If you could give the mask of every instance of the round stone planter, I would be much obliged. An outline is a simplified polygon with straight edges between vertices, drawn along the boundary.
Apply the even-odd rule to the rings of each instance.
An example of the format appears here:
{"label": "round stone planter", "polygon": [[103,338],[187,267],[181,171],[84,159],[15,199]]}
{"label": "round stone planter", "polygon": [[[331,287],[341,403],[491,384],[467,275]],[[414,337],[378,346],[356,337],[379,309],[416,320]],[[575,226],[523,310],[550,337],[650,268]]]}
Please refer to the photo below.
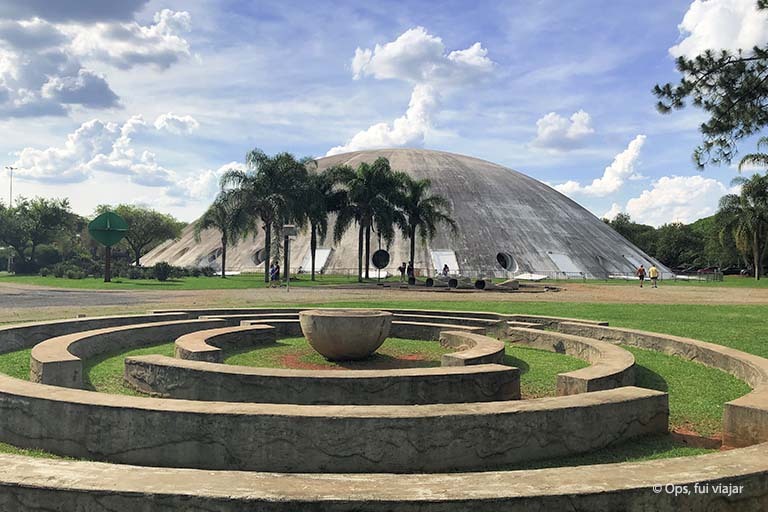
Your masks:
{"label": "round stone planter", "polygon": [[393,315],[388,312],[373,310],[352,310],[306,310],[299,313],[301,329],[304,335],[315,350],[329,360],[356,360],[366,358],[378,349],[389,334]]}

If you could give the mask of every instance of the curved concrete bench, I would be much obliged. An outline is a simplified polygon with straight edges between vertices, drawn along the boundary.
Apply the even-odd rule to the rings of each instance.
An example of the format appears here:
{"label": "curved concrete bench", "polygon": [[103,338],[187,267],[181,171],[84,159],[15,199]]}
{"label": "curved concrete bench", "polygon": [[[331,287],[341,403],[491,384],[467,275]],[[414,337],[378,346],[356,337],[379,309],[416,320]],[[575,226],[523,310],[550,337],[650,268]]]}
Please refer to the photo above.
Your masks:
{"label": "curved concrete bench", "polygon": [[[440,474],[291,474],[156,468],[77,461],[36,459],[14,455],[0,455],[0,510],[44,509],[55,503],[59,510],[201,510],[221,512],[240,512],[247,510],[290,512],[309,509],[336,512],[379,512],[395,510],[405,512],[463,512],[467,510],[492,510],[498,512],[526,512],[532,510],[610,511],[614,510],[671,512],[682,511],[764,511],[768,493],[768,443],[753,447],[699,456],[626,463],[535,470]],[[697,482],[702,489],[709,483],[708,492],[693,493]],[[654,492],[653,487],[666,484],[670,491]],[[726,489],[714,491],[720,484]]]}
{"label": "curved concrete bench", "polygon": [[223,351],[276,343],[276,335],[274,327],[267,325],[252,325],[248,326],[227,327],[195,331],[184,335],[176,339],[174,345],[175,358],[218,363],[223,361]]}
{"label": "curved concrete bench", "polygon": [[562,317],[539,315],[515,314],[508,314],[510,315],[505,315],[508,320],[519,322],[534,323],[542,325],[548,328],[557,328],[560,324],[565,322],[589,325],[607,326],[609,322]]}
{"label": "curved concrete bench", "polygon": [[513,367],[491,364],[450,368],[420,368],[385,370],[299,370],[255,368],[176,359],[157,355],[128,357],[125,362],[125,381],[133,388],[143,393],[166,398],[212,401],[274,403],[313,405],[406,405],[440,403],[467,403],[512,400],[520,399],[519,369]]}
{"label": "curved concrete bench", "polygon": [[635,385],[635,358],[631,353],[617,346],[590,338],[534,329],[518,328],[509,328],[509,341],[534,348],[567,354],[591,363],[589,367],[557,375],[557,395],[568,395],[610,389],[623,386]]}
{"label": "curved concrete bench", "polygon": [[455,353],[444,354],[441,359],[442,366],[462,366],[495,363],[499,364],[503,363],[505,352],[505,347],[504,343],[489,337],[481,335],[459,331],[443,331],[440,335],[440,344],[445,348],[458,349]]}
{"label": "curved concrete bench", "polygon": [[632,387],[565,397],[544,398],[535,400],[410,406],[322,406],[210,402],[119,396],[38,384],[0,375],[0,441],[21,447],[38,448],[60,455],[122,463],[154,466],[263,471],[317,472],[405,472],[473,470],[592,451],[645,434],[666,432],[668,427],[668,398],[665,393]]}
{"label": "curved concrete bench", "polygon": [[0,354],[29,348],[47,339],[88,330],[115,327],[125,325],[186,319],[188,315],[182,312],[175,313],[148,314],[117,316],[87,317],[80,318],[18,324],[0,327]]}
{"label": "curved concrete bench", "polygon": [[184,334],[198,330],[221,326],[223,322],[216,320],[177,320],[175,321],[157,322],[90,330],[51,338],[33,346],[30,357],[30,381],[39,383],[74,388],[83,388],[83,360],[102,354],[171,341]]}
{"label": "curved concrete bench", "polygon": [[692,339],[669,335],[632,329],[600,326],[592,326],[574,323],[562,323],[559,327],[561,331],[583,336],[631,345],[680,357],[720,369],[746,382],[753,388],[752,392],[725,404],[723,423],[723,445],[733,447],[747,446],[768,441],[768,360],[757,356],[724,346]]}

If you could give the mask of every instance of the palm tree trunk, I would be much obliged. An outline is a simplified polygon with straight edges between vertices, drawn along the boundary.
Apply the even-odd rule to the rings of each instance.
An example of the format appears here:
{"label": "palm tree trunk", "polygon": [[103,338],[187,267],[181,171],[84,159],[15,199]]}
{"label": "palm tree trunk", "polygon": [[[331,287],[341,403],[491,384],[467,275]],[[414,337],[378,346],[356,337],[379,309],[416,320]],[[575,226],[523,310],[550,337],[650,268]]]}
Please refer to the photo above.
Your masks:
{"label": "palm tree trunk", "polygon": [[265,259],[264,263],[265,275],[265,283],[270,284],[270,277],[269,272],[271,257],[271,235],[272,237],[271,228],[271,222],[265,222],[264,226],[265,232],[265,246],[264,251]]}
{"label": "palm tree trunk", "polygon": [[362,275],[362,269],[363,249],[364,227],[362,221],[359,226],[358,233],[358,282],[363,282]]}
{"label": "palm tree trunk", "polygon": [[311,226],[310,253],[311,251],[311,280],[315,282],[315,267],[316,257],[317,235],[317,229],[314,223]]}
{"label": "palm tree trunk", "polygon": [[761,274],[761,263],[759,245],[759,237],[756,229],[753,233],[753,242],[752,246],[753,252],[753,263],[755,271],[755,279],[759,281]]}
{"label": "palm tree trunk", "polygon": [[411,266],[414,270],[414,278],[415,276],[415,252],[416,232],[416,228],[415,226],[410,229],[410,262]]}
{"label": "palm tree trunk", "polygon": [[227,249],[227,243],[226,236],[223,235],[221,239],[222,249],[222,261],[221,274],[221,278],[225,278],[226,259]]}
{"label": "palm tree trunk", "polygon": [[370,256],[370,241],[371,227],[367,225],[365,232],[365,278],[369,280]]}

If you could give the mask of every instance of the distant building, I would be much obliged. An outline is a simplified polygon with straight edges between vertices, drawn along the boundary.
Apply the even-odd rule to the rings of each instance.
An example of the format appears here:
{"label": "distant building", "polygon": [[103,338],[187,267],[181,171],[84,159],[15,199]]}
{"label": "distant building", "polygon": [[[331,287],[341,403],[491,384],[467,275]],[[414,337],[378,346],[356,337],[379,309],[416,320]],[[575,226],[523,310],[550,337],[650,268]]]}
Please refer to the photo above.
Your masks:
{"label": "distant building", "polygon": [[[429,178],[432,182],[431,191],[444,196],[450,201],[458,228],[456,236],[444,227],[431,242],[417,241],[415,266],[419,275],[432,275],[447,263],[451,272],[469,276],[535,273],[555,277],[571,277],[604,278],[610,274],[631,275],[639,265],[654,263],[664,273],[668,269],[636,247],[580,205],[545,184],[511,169],[479,159],[445,152],[417,149],[383,149],[347,153],[319,159],[319,169],[340,164],[355,166],[361,162],[372,162],[380,156],[386,157],[394,170],[403,171],[417,178]],[[219,234],[211,231],[203,233],[199,244],[194,241],[192,226],[187,226],[179,240],[166,242],[143,257],[142,262],[147,266],[163,260],[178,266],[220,266],[220,249]],[[316,270],[328,273],[354,273],[357,268],[357,231],[354,225],[337,245],[332,244],[332,235],[319,247]],[[262,232],[255,237],[228,249],[227,270],[252,271],[262,269],[264,240]],[[309,271],[309,232],[299,234],[292,246],[291,268]],[[398,235],[389,249],[391,256],[389,273],[394,274],[399,264],[409,259],[407,240]],[[379,247],[377,236],[371,235],[371,254]],[[503,262],[510,270],[504,271],[498,261]]]}

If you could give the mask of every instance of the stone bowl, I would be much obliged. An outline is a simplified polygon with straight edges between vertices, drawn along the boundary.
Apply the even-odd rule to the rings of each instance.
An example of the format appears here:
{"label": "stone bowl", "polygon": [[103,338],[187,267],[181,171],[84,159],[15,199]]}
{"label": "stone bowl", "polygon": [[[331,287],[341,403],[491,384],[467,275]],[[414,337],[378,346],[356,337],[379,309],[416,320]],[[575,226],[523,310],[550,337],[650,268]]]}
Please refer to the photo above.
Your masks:
{"label": "stone bowl", "polygon": [[389,312],[375,310],[353,309],[339,309],[335,310],[306,310],[299,313],[301,329],[304,335],[315,350],[327,359],[332,361],[355,360],[363,359],[375,352],[389,335],[393,315]]}

